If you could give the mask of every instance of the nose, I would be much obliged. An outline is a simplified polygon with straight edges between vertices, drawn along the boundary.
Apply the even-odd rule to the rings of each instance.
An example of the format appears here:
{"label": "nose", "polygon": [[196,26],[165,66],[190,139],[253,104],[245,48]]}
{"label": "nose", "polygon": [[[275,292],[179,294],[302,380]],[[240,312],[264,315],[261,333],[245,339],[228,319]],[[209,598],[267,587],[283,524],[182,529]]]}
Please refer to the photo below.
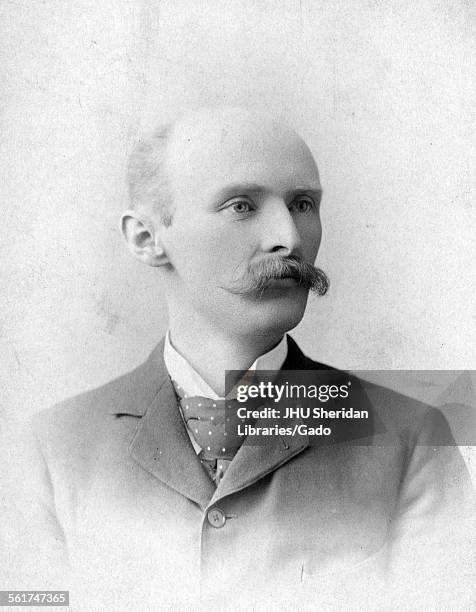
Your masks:
{"label": "nose", "polygon": [[266,212],[263,216],[262,239],[262,246],[264,251],[270,253],[279,253],[284,256],[293,255],[301,255],[301,237],[294,219],[285,202],[277,199],[272,202],[270,201],[266,207]]}

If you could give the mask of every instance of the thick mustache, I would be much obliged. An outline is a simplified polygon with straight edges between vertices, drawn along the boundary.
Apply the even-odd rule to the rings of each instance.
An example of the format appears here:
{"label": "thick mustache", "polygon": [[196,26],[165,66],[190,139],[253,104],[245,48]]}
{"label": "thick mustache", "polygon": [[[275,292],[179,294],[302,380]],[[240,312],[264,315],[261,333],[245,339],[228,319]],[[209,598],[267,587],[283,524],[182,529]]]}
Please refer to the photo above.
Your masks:
{"label": "thick mustache", "polygon": [[326,274],[320,269],[294,256],[283,258],[268,258],[252,264],[250,264],[243,278],[239,279],[236,284],[228,288],[232,293],[239,294],[257,294],[261,295],[275,280],[285,278],[294,278],[300,286],[312,291],[320,296],[325,295],[329,287],[329,280]]}

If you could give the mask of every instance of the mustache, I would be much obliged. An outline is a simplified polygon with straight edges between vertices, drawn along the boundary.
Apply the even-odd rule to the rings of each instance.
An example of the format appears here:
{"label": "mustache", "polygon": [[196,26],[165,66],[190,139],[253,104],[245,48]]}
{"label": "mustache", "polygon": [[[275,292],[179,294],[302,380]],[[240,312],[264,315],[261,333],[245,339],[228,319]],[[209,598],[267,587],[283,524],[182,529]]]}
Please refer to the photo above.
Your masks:
{"label": "mustache", "polygon": [[283,258],[267,258],[255,263],[250,264],[244,276],[227,289],[233,293],[239,295],[252,294],[257,294],[261,296],[264,291],[272,285],[273,281],[284,278],[295,278],[299,286],[306,288],[319,296],[325,295],[329,288],[330,282],[324,271],[313,265],[303,261],[295,255]]}

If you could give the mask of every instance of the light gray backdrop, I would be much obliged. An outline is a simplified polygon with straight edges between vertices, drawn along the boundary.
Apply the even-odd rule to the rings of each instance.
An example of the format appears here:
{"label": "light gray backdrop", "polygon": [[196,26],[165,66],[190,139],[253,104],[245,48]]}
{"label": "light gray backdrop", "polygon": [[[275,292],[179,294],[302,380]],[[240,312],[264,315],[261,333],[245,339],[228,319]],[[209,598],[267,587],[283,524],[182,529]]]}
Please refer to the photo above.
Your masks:
{"label": "light gray backdrop", "polygon": [[166,311],[155,273],[129,257],[117,229],[121,209],[126,205],[124,174],[126,154],[139,129],[173,117],[177,112],[205,104],[238,104],[264,108],[285,116],[309,142],[320,167],[325,194],[322,208],[324,235],[319,261],[332,280],[332,290],[327,298],[312,300],[307,315],[294,335],[312,357],[341,367],[364,369],[470,369],[475,363],[474,82],[474,3],[462,0],[289,0],[45,1],[2,2],[1,62],[2,126],[0,149],[2,175],[1,307],[2,411],[13,419],[110,379],[142,361],[166,329]]}

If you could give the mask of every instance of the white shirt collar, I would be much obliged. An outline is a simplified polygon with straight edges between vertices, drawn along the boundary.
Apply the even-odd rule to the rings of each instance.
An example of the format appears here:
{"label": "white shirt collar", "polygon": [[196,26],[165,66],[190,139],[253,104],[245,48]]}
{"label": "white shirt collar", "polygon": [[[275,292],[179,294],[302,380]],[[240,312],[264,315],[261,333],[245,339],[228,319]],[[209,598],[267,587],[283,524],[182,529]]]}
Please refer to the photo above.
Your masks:
{"label": "white shirt collar", "polygon": [[[221,399],[210,386],[209,386],[183,356],[179,354],[175,348],[171,344],[169,331],[167,331],[164,347],[164,362],[170,377],[184,390],[187,395],[206,397],[210,399]],[[249,369],[254,371],[269,370],[280,370],[287,356],[287,337],[284,335],[280,342],[272,349],[266,353],[258,357]]]}

